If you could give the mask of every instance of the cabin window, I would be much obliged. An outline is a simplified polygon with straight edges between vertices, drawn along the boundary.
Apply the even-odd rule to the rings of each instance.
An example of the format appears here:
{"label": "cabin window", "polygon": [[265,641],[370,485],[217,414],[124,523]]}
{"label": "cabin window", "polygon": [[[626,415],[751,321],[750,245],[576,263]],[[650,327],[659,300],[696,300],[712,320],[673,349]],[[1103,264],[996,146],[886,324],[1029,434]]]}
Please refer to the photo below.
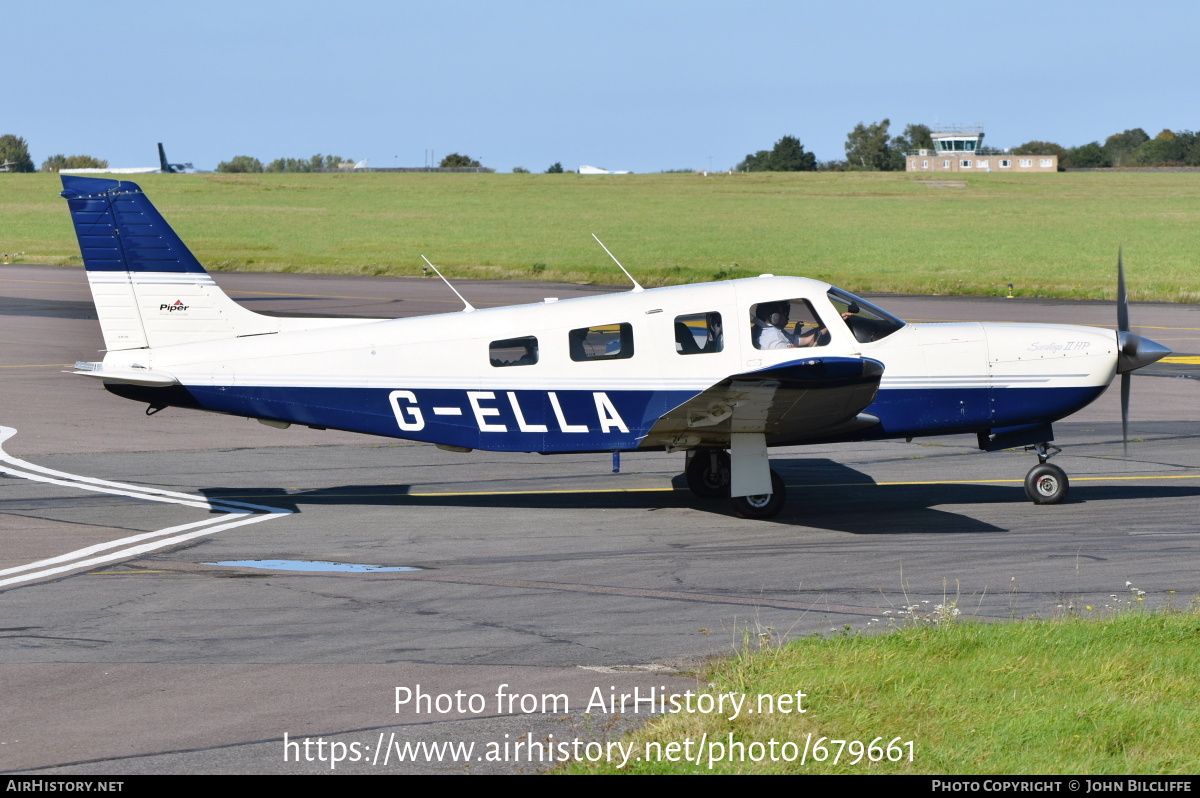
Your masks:
{"label": "cabin window", "polygon": [[751,307],[752,339],[755,348],[763,350],[825,346],[831,337],[809,302],[804,299],[784,299],[776,301],[759,303]]}
{"label": "cabin window", "polygon": [[494,341],[490,344],[489,353],[491,365],[495,367],[524,366],[536,364],[538,360],[538,342],[535,336],[525,336],[516,338]]}
{"label": "cabin window", "polygon": [[634,352],[632,326],[628,323],[615,323],[571,330],[568,335],[571,360],[578,362],[600,360],[610,360],[631,358]]}
{"label": "cabin window", "polygon": [[690,355],[722,352],[723,347],[723,327],[720,312],[708,312],[676,316],[674,323],[675,351],[681,355]]}
{"label": "cabin window", "polygon": [[905,322],[868,302],[835,287],[828,292],[828,296],[835,309],[839,314],[858,342],[867,343],[880,340],[905,326]]}

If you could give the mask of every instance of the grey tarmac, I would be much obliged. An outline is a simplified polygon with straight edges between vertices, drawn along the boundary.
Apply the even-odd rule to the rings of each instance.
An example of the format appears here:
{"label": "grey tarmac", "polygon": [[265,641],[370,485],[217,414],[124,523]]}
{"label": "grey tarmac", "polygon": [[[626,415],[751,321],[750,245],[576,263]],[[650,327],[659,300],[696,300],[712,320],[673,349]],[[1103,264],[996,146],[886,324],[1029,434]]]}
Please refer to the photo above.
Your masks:
{"label": "grey tarmac", "polygon": [[[1134,378],[1129,460],[1122,456],[1117,390],[1056,427],[1060,464],[1072,478],[1071,499],[1059,507],[1037,507],[1025,500],[1021,481],[1035,458],[1020,452],[981,453],[969,436],[771,450],[792,497],[782,516],[769,523],[738,520],[719,502],[697,502],[682,483],[680,454],[625,455],[617,475],[607,455],[456,454],[413,443],[326,431],[269,428],[252,421],[170,409],[150,417],[88,379],[61,373],[74,360],[93,359],[101,340],[82,269],[0,265],[0,425],[11,428],[0,486],[0,572],[89,547],[117,554],[111,561],[0,587],[0,680],[5,692],[0,771],[51,774],[537,771],[546,764],[527,760],[375,764],[284,761],[283,736],[374,748],[399,741],[606,740],[645,714],[582,712],[595,692],[692,691],[703,659],[808,634],[884,627],[904,605],[927,611],[950,600],[965,614],[992,621],[1123,603],[1184,605],[1198,596],[1200,446],[1200,365],[1174,364]],[[458,301],[436,280],[217,273],[214,278],[251,309],[287,313],[394,317],[457,310]],[[874,300],[910,321],[987,320],[1113,325],[1112,303],[895,296]],[[1136,304],[1133,329],[1184,354],[1200,352],[1200,312],[1194,305]],[[458,287],[478,307],[624,290],[618,287],[466,282]],[[395,687],[419,685],[430,694],[486,696],[484,712],[395,712]],[[213,564],[265,559],[415,567],[412,571],[310,572]],[[569,711],[524,713],[495,706],[500,688],[521,696],[567,695]],[[127,555],[117,541],[187,525],[200,534],[175,545]],[[276,515],[247,524],[228,501],[275,508]],[[157,497],[150,490],[205,497],[215,509]],[[821,685],[796,685],[817,696]]]}

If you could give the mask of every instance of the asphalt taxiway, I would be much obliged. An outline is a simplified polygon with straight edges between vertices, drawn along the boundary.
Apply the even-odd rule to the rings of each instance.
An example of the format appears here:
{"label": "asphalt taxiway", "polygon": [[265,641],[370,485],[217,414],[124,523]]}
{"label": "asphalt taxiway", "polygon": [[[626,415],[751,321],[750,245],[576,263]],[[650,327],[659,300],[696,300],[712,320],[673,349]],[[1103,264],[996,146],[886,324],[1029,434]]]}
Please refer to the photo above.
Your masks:
{"label": "asphalt taxiway", "polygon": [[[382,764],[371,756],[395,742],[604,739],[616,717],[581,712],[596,695],[662,688],[679,693],[696,686],[690,670],[706,656],[813,632],[884,625],[906,606],[924,613],[949,600],[963,613],[994,620],[1132,602],[1185,604],[1197,597],[1200,527],[1193,513],[1200,487],[1200,380],[1186,377],[1200,372],[1200,311],[1194,305],[1138,304],[1131,310],[1135,331],[1173,348],[1175,360],[1134,376],[1128,459],[1123,455],[1116,390],[1055,428],[1072,488],[1066,505],[1039,508],[1026,501],[1021,483],[1033,455],[978,452],[973,436],[772,450],[772,463],[789,485],[790,504],[772,523],[737,520],[721,502],[697,502],[681,483],[682,455],[626,455],[615,475],[608,455],[456,454],[409,442],[306,429],[276,430],[251,421],[169,409],[150,417],[91,380],[62,373],[67,363],[94,358],[101,339],[82,270],[0,265],[0,449],[0,681],[6,689],[0,772],[327,772],[329,761],[285,761],[284,737],[359,744],[367,759],[339,764],[336,772],[528,770],[541,764],[515,760]],[[459,302],[435,280],[217,274],[217,281],[252,310],[389,317],[456,310]],[[1044,321],[1112,326],[1112,303],[889,297],[877,302],[908,320]],[[480,307],[622,289],[528,283],[468,283],[459,288]],[[429,695],[483,696],[482,712],[421,712],[395,702],[395,689],[419,686]],[[503,705],[503,696],[565,695],[567,712],[524,712]],[[304,571],[312,561],[416,570]],[[287,570],[267,570],[264,561],[288,561]]]}

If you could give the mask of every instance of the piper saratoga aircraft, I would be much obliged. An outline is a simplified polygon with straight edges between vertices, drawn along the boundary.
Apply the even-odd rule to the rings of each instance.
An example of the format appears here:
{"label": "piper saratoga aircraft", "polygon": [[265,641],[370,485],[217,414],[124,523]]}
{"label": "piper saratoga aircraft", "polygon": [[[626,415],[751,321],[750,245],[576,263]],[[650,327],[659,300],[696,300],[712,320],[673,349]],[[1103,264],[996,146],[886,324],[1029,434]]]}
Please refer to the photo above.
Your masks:
{"label": "piper saratoga aircraft", "polygon": [[308,425],[428,442],[452,451],[490,450],[544,453],[656,451],[685,452],[687,485],[700,497],[729,497],[738,515],[770,519],[784,507],[785,485],[768,464],[768,447],[974,433],[984,451],[1027,446],[1039,459],[1026,478],[1026,492],[1034,503],[1056,504],[1067,496],[1067,475],[1048,461],[1054,454],[1052,423],[1093,402],[1121,372],[1123,406],[1128,407],[1128,372],[1162,358],[1170,350],[1129,332],[1122,275],[1119,281],[1118,330],[1047,324],[910,324],[834,286],[808,278],[772,276],[645,290],[637,283],[626,293],[479,310],[464,302],[464,311],[405,319],[276,318],[256,314],[235,303],[219,288],[137,185],[120,179],[61,177],[107,349],[102,362],[78,363],[74,373],[100,379],[113,394],[149,404],[148,413],[175,406],[253,418],[272,426]]}

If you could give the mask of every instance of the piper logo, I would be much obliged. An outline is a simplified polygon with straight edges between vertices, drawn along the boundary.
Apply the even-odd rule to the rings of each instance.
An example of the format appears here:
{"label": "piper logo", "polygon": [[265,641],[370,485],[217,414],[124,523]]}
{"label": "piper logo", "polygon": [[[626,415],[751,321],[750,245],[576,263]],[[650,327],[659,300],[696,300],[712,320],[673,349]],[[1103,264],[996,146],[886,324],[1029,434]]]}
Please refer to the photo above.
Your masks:
{"label": "piper logo", "polygon": [[175,303],[171,304],[164,303],[160,305],[160,311],[174,312],[179,311],[185,311],[188,309],[188,305],[183,304],[181,300],[177,300]]}

